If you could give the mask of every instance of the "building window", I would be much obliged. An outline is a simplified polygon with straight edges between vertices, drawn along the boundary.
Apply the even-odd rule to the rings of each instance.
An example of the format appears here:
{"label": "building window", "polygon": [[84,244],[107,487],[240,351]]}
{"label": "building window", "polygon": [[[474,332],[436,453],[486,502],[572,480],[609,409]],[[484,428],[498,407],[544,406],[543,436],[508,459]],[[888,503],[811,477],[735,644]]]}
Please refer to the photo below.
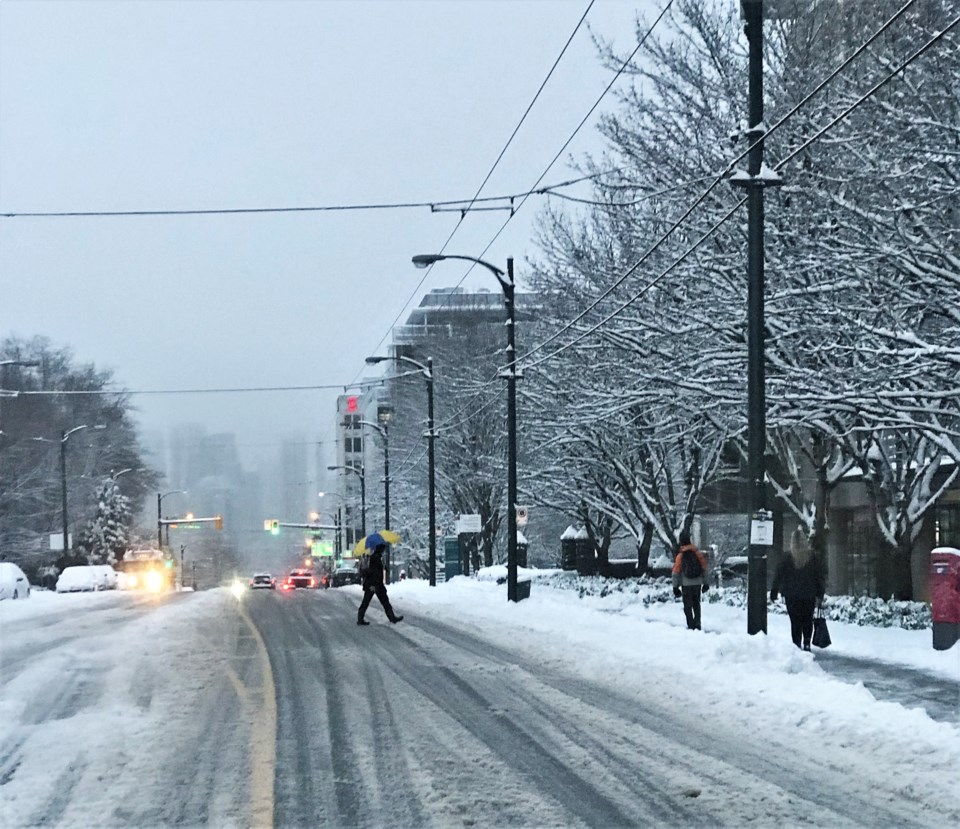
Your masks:
{"label": "building window", "polygon": [[362,452],[362,438],[358,437],[344,437],[344,449],[346,453],[358,453]]}
{"label": "building window", "polygon": [[960,504],[955,503],[939,504],[936,508],[936,546],[960,548]]}
{"label": "building window", "polygon": [[829,579],[831,588],[836,584],[836,592],[853,595],[877,596],[877,573],[879,553],[882,542],[872,511],[868,509],[837,510],[836,528],[838,532],[835,562],[838,570],[836,581]]}

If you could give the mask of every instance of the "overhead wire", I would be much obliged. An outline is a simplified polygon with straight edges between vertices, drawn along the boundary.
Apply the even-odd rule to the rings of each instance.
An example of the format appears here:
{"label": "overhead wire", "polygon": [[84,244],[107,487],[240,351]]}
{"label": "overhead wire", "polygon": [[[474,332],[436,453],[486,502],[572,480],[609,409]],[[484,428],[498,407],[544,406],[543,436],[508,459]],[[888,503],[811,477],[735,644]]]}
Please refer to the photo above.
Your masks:
{"label": "overhead wire", "polygon": [[[646,42],[653,31],[673,5],[674,0],[669,0],[630,54],[622,63],[620,67],[595,101],[530,189],[534,191],[579,132]],[[511,220],[527,201],[526,196],[504,222],[484,248],[477,258],[481,258],[497,240]],[[458,417],[461,412],[466,410],[484,388],[500,377],[500,371],[482,387],[468,402],[452,415],[450,419]],[[459,281],[454,285],[454,290],[460,286],[476,266],[475,262],[469,266]]]}
{"label": "overhead wire", "polygon": [[[629,65],[666,13],[672,6],[675,0],[669,0],[661,12],[649,27],[632,52],[625,60],[596,100],[531,187],[529,192],[534,192],[539,184],[564,152]],[[481,252],[477,258],[482,258],[503,232],[510,222],[528,200],[529,196],[524,197],[503,223]],[[464,274],[454,287],[459,287],[476,266],[475,262],[469,266]]]}
{"label": "overhead wire", "polygon": [[[347,204],[236,208],[131,210],[97,211],[24,211],[0,212],[0,218],[63,218],[68,217],[91,218],[123,217],[256,214],[364,211],[370,210],[416,209],[429,208],[435,212],[437,208],[446,207],[468,211],[476,203],[509,202],[535,195],[552,195],[559,189],[608,174],[612,170],[605,170],[539,188],[533,191],[523,191],[493,196],[423,201],[356,204]],[[505,205],[496,209],[510,209]]]}
{"label": "overhead wire", "polygon": [[[590,0],[589,3],[525,111],[471,200],[467,208],[462,212],[459,220],[439,250],[440,255],[445,251],[462,224],[468,211],[478,199],[483,189],[496,169],[543,90],[559,64],[594,4],[595,0]],[[399,320],[406,311],[431,273],[434,266],[432,263],[425,271],[389,327],[374,347],[374,351],[378,350],[391,333]],[[457,286],[463,282],[462,278]]]}
{"label": "overhead wire", "polygon": [[[440,249],[440,255],[445,251],[465,219],[466,214],[476,201],[511,144],[569,47],[593,6],[596,0],[590,0],[587,6],[519,121],[468,205]],[[416,285],[391,324],[373,349],[374,353],[381,347],[410,305],[431,273],[434,265],[430,265]],[[589,177],[582,177],[571,182],[576,183]],[[449,299],[448,297],[437,310],[445,306]],[[459,287],[466,275],[454,286]],[[543,180],[543,174],[536,182],[537,185]],[[359,377],[363,369],[354,376]],[[526,194],[522,201],[526,202]],[[439,431],[436,426],[434,431]]]}
{"label": "overhead wire", "polygon": [[727,177],[737,164],[749,155],[756,145],[764,141],[777,131],[804,106],[838,76],[849,64],[863,53],[879,36],[914,4],[917,0],[909,0],[872,35],[842,62],[759,138],[751,143],[730,161],[725,166],[714,178],[712,182],[688,209],[684,211],[681,215],[643,255],[584,309],[576,316],[542,342],[524,354],[525,358],[537,352],[559,337],[593,310],[630,276],[654,253]]}
{"label": "overhead wire", "polygon": [[[820,138],[830,129],[845,118],[904,70],[908,65],[921,56],[937,42],[960,23],[960,15],[948,25],[934,35],[898,66],[870,88],[857,99],[780,161],[771,169],[780,170],[798,154]],[[690,254],[732,216],[733,212],[744,203],[744,198],[694,245],[636,294],[612,313],[568,343],[542,358],[531,363],[524,364],[523,368],[533,368],[554,357],[576,344],[618,315],[658,282]],[[909,6],[915,0],[910,0]],[[777,126],[783,123],[782,119]]]}
{"label": "overhead wire", "polygon": [[[748,155],[752,148],[780,128],[865,50],[914,4],[917,0],[908,0],[884,24],[841,63],[759,138],[728,163],[724,169],[704,192],[639,260],[600,294],[587,308],[517,360],[518,364],[544,348],[583,318],[627,279],[675,231],[725,178],[738,162]],[[696,249],[707,237],[704,237],[638,293],[605,320],[588,330],[587,334],[592,333],[630,305]],[[493,378],[486,383],[455,413],[454,417],[467,410],[485,388],[497,380],[505,367],[500,367]],[[864,98],[832,122],[827,128],[841,120],[854,108],[875,93],[881,84],[865,94]],[[584,339],[582,334],[569,344],[551,353],[551,358]],[[914,54],[907,62],[892,72],[883,82],[887,82],[920,54]],[[956,21],[936,36],[923,48],[923,52],[955,25]],[[810,143],[809,140],[780,163],[777,168],[782,166]],[[546,360],[539,360],[521,367],[531,368],[542,364]],[[709,236],[719,228],[716,224],[706,235]],[[720,225],[730,217],[729,213],[721,220]],[[823,134],[825,129],[816,134],[816,138]]]}

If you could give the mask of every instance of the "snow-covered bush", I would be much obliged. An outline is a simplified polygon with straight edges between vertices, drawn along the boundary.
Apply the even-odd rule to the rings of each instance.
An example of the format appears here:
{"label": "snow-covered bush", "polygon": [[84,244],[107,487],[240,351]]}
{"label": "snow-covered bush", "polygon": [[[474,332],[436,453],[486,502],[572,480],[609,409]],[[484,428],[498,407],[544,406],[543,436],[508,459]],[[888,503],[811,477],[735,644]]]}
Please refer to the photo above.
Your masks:
{"label": "snow-covered bush", "polygon": [[[866,597],[828,596],[823,604],[827,619],[864,626],[881,627],[898,627],[911,630],[928,629],[932,624],[930,607],[926,603],[889,600]],[[633,593],[645,607],[655,604],[674,602],[670,578],[643,576],[631,579],[610,579],[598,576],[581,576],[574,573],[557,573],[538,579],[538,583],[550,588],[576,591],[579,598],[590,597],[603,598]],[[747,591],[743,585],[713,588],[702,596],[706,604],[720,604],[743,609],[747,608]],[[770,612],[786,614],[783,598],[768,604]]]}
{"label": "snow-covered bush", "polygon": [[829,619],[866,626],[883,627],[898,627],[910,630],[929,629],[932,623],[930,606],[922,602],[888,600],[863,596],[855,597],[843,596],[827,597],[824,606],[825,613]]}

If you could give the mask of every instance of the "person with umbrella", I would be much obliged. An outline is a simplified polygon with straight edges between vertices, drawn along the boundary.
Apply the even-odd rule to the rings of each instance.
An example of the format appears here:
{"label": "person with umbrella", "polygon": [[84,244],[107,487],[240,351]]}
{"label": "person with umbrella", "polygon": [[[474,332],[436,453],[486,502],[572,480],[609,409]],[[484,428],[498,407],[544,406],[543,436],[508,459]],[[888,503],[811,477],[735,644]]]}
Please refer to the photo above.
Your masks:
{"label": "person with umbrella", "polygon": [[361,580],[363,592],[363,598],[358,611],[357,625],[370,625],[364,618],[365,613],[374,595],[378,598],[390,623],[402,622],[403,616],[395,613],[390,602],[385,585],[385,580],[383,556],[388,542],[387,534],[393,537],[394,542],[400,538],[394,533],[389,533],[385,531],[381,533],[374,533],[366,537],[362,545],[365,550],[372,550],[367,566],[361,569]]}

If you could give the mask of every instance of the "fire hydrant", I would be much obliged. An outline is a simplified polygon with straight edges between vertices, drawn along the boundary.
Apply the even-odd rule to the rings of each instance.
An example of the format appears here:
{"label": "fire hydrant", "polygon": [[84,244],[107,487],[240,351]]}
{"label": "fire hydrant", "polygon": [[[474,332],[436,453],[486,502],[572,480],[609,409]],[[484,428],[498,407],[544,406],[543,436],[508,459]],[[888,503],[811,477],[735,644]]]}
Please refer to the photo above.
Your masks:
{"label": "fire hydrant", "polygon": [[933,635],[933,647],[937,650],[947,650],[960,639],[960,549],[949,547],[938,547],[931,551],[931,584]]}

